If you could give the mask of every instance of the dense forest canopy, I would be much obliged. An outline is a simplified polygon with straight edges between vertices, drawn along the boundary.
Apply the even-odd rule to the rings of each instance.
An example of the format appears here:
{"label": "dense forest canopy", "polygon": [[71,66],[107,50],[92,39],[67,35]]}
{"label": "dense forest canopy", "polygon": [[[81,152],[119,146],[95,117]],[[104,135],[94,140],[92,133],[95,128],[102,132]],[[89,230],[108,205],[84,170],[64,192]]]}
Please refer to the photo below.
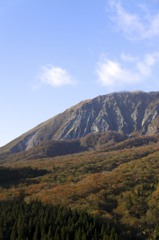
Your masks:
{"label": "dense forest canopy", "polygon": [[72,211],[66,207],[56,206],[44,205],[37,201],[35,201],[29,204],[24,203],[22,200],[6,201],[0,202],[0,240],[52,240],[92,240],[119,240],[118,235],[115,229],[115,227],[105,223],[101,218],[97,217],[93,217],[84,212]]}

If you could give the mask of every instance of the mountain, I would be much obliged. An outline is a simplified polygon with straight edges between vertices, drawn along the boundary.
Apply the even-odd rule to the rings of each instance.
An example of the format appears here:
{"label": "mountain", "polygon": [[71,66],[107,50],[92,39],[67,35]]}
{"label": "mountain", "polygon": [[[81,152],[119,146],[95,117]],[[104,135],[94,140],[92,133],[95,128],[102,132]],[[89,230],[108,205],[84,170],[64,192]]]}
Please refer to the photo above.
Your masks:
{"label": "mountain", "polygon": [[[15,203],[18,208],[27,211],[26,220],[30,222],[29,228],[33,224],[31,212],[26,209],[33,203],[33,212],[37,214],[36,200],[46,208],[46,203],[49,206],[58,206],[62,211],[62,225],[66,213],[69,220],[69,228],[72,232],[72,222],[70,227],[70,215],[62,208],[66,206],[74,211],[73,220],[76,230],[80,233],[76,239],[92,239],[96,233],[86,238],[81,237],[82,232],[86,231],[85,225],[88,225],[88,233],[92,233],[92,225],[101,236],[94,239],[106,239],[141,240],[159,239],[159,225],[158,221],[159,213],[159,135],[158,131],[159,123],[158,119],[159,93],[155,92],[143,93],[145,92],[121,92],[98,97],[94,99],[84,101],[32,129],[19,137],[0,149],[0,206],[3,212],[0,227],[0,236],[8,234],[8,227],[13,240],[21,236],[21,239],[27,239],[19,234],[26,231],[21,230],[23,225],[26,227],[26,221],[24,221],[24,211],[22,211],[22,218],[15,215]],[[38,229],[42,229],[42,234],[50,232],[49,227],[43,228],[44,224],[37,227],[33,226],[33,232]],[[84,213],[89,214],[95,218],[93,225],[87,223]],[[103,225],[101,230],[97,230],[95,223],[102,223],[108,223],[109,229]],[[107,229],[108,235],[104,238],[102,236],[104,229]],[[119,237],[118,239],[114,231],[110,231],[110,227],[117,230]],[[41,211],[46,213],[44,220],[48,218],[48,211],[44,211],[40,206]],[[82,213],[77,225],[77,213]],[[56,211],[58,218],[57,223],[59,227],[59,211]],[[84,220],[84,231],[80,227],[83,220]],[[19,226],[19,222],[25,223]],[[58,239],[62,236],[60,232]],[[39,216],[37,220],[39,225]],[[8,219],[14,220],[8,222]],[[49,221],[43,221],[48,224]],[[68,232],[66,227],[64,231]],[[71,235],[71,239],[75,239]]]}
{"label": "mountain", "polygon": [[147,93],[145,92],[137,91],[135,92],[121,92],[100,96],[90,100],[86,100],[78,104],[55,116],[47,121],[42,123],[14,140],[1,149],[9,150],[12,152],[17,152],[25,150],[52,140],[60,140],[79,139],[89,134],[100,133],[111,131],[121,133],[125,135],[130,136],[136,132],[141,135],[151,135],[159,132],[159,92],[151,92]]}

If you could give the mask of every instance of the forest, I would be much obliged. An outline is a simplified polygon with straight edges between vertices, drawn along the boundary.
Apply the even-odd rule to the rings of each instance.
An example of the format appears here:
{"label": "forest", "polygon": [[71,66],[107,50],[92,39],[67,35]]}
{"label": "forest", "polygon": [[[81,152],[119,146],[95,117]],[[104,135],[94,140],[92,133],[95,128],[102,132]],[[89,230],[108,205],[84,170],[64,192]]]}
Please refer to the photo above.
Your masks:
{"label": "forest", "polygon": [[[0,162],[0,192],[1,210],[0,221],[2,222],[0,231],[2,239],[36,239],[35,230],[39,229],[39,239],[48,239],[48,234],[51,234],[50,239],[95,239],[152,240],[159,239],[159,148],[158,141],[151,138],[140,137],[128,139],[125,142],[117,143],[113,146],[108,146],[89,151],[61,156],[52,157],[50,156],[35,158],[30,151],[27,158],[27,151],[16,154],[6,155]],[[46,218],[47,208],[52,208],[65,209],[69,216],[61,217],[61,223],[55,224],[57,220],[52,221],[53,226],[43,228],[44,222]],[[25,226],[31,224],[32,235],[22,238],[19,232],[19,226],[17,220],[21,211],[23,212],[24,219],[18,222],[23,222],[22,231],[29,233],[30,230],[25,231]],[[35,219],[31,213],[36,204],[43,211],[38,210]],[[78,221],[71,220],[74,213],[79,215]],[[98,219],[98,224],[92,228],[92,223],[93,219]],[[83,224],[81,219],[90,219],[88,224]],[[55,210],[49,210],[50,213]],[[6,233],[11,235],[5,235]],[[16,237],[13,237],[15,233]]]}
{"label": "forest", "polygon": [[109,223],[106,224],[100,217],[93,217],[84,212],[72,211],[66,207],[46,205],[43,204],[38,201],[34,201],[27,205],[21,198],[10,201],[4,201],[0,202],[0,240],[53,240],[85,240],[89,239],[96,240],[119,240],[118,235],[114,226]]}

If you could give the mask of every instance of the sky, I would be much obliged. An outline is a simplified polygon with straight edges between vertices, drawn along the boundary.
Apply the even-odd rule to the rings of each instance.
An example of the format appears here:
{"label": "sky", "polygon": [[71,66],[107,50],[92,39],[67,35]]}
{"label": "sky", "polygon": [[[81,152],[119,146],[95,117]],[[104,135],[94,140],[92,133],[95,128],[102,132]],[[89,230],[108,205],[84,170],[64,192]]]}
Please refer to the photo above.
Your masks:
{"label": "sky", "polygon": [[0,0],[0,109],[1,113],[0,122],[0,146],[2,146],[44,121],[50,118],[83,100],[93,98],[99,95],[103,95],[119,91],[159,91],[159,0],[153,0],[75,0]]}

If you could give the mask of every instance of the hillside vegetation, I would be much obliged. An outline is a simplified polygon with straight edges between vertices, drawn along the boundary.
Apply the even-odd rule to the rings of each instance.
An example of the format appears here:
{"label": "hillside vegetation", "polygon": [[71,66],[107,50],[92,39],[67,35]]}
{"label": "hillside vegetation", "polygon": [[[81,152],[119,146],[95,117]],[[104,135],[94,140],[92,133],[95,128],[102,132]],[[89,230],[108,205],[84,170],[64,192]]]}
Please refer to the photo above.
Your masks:
{"label": "hillside vegetation", "polygon": [[10,174],[17,170],[25,173],[25,169],[29,168],[34,169],[37,174],[26,176],[20,181],[13,181],[12,185],[8,184],[1,184],[0,189],[0,200],[11,200],[16,197],[22,197],[26,203],[30,203],[35,200],[39,200],[46,204],[65,206],[69,207],[73,210],[83,211],[88,213],[93,216],[100,216],[105,221],[111,221],[120,229],[118,237],[122,239],[156,239],[159,234],[158,215],[159,217],[159,155],[158,136],[148,137],[133,137],[121,142],[114,144],[114,146],[103,146],[95,150],[62,156],[37,158],[31,155],[27,158],[26,152],[8,155],[5,160],[1,161],[1,172],[6,172],[7,168],[6,181]]}

